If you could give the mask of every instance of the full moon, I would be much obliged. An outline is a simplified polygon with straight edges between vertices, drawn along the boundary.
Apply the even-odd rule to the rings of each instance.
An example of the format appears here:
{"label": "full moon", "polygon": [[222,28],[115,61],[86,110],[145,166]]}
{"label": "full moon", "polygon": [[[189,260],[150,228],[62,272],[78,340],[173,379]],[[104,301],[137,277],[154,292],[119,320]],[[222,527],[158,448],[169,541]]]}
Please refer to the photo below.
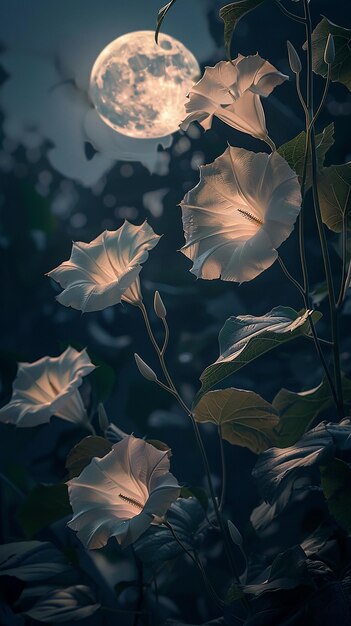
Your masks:
{"label": "full moon", "polygon": [[90,97],[98,113],[105,123],[121,134],[136,138],[147,139],[163,137],[177,131],[180,123],[185,116],[184,106],[187,93],[199,77],[200,70],[196,57],[180,42],[167,34],[159,34],[159,46],[154,41],[154,31],[136,31],[124,35],[113,41],[104,48],[95,61],[90,77]]}

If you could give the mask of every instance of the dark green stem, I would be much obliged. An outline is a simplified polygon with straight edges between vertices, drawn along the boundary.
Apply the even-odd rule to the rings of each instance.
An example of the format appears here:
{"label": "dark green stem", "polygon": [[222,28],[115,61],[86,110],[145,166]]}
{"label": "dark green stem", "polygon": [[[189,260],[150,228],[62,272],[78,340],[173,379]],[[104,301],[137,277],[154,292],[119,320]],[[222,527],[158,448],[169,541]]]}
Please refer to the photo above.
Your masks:
{"label": "dark green stem", "polygon": [[279,0],[274,0],[275,3],[277,7],[281,10],[283,14],[292,19],[301,23],[303,23],[305,22],[305,18],[299,16],[291,12],[283,6]]}
{"label": "dark green stem", "polygon": [[344,298],[347,287],[348,276],[347,261],[347,233],[346,214],[343,215],[342,236],[342,275],[340,289],[338,298],[336,306],[338,310],[341,308]]}
{"label": "dark green stem", "polygon": [[303,0],[306,22],[307,51],[308,67],[308,105],[310,125],[310,140],[313,200],[314,208],[321,248],[329,298],[329,305],[333,346],[334,379],[337,398],[337,407],[340,418],[344,417],[343,395],[341,374],[339,342],[338,319],[329,253],[326,237],[322,220],[318,191],[317,180],[318,165],[315,138],[315,132],[313,120],[314,116],[313,111],[313,83],[312,60],[312,26],[308,0]]}
{"label": "dark green stem", "polygon": [[197,567],[200,573],[206,589],[209,594],[216,604],[223,610],[224,603],[219,597],[217,593],[212,585],[208,579],[205,571],[199,558],[196,557],[183,543],[179,538],[175,532],[172,526],[168,521],[164,521],[163,523],[170,531],[173,537],[182,549]]}

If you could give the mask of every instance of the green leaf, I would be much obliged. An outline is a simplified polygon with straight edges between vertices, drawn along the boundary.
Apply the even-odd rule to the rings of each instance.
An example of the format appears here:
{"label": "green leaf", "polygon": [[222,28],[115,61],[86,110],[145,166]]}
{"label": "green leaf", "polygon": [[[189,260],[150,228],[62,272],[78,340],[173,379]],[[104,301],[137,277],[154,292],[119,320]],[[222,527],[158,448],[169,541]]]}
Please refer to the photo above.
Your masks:
{"label": "green leaf", "polygon": [[164,452],[167,451],[168,455],[167,453],[168,458],[171,458],[172,454],[171,448],[167,444],[162,441],[155,439],[146,439],[145,441],[157,449]]}
{"label": "green leaf", "polygon": [[72,514],[72,510],[69,502],[68,495],[67,485],[62,483],[54,485],[39,485],[32,490],[20,508],[18,514],[18,520],[23,531],[28,538],[32,537],[41,530],[68,515]]}
{"label": "green leaf", "polygon": [[46,580],[61,574],[69,574],[71,567],[65,557],[54,545],[49,542],[33,541],[22,541],[5,544],[0,546],[0,576],[4,575],[13,576],[24,581],[37,581]]}
{"label": "green leaf", "polygon": [[[167,513],[167,519],[173,528],[176,535],[186,548],[192,550],[200,543],[203,535],[199,527],[203,524],[206,513],[203,507],[200,503],[197,498],[191,497],[189,498],[180,498],[172,504]],[[153,566],[169,560],[184,552],[172,535],[171,531],[163,525],[151,525],[149,529],[134,543],[134,548],[137,555],[145,565]]]}
{"label": "green leaf", "polygon": [[230,388],[225,390],[210,391],[201,398],[194,410],[194,416],[197,422],[211,422],[221,426],[222,437],[233,444],[246,447],[257,455],[275,444],[275,428],[279,421],[278,413],[269,403],[253,391]]}
{"label": "green leaf", "polygon": [[186,499],[192,498],[196,498],[204,510],[207,511],[208,507],[208,496],[206,490],[200,487],[194,487],[182,486],[180,493],[180,497]]}
{"label": "green leaf", "polygon": [[70,479],[79,476],[83,470],[91,461],[93,457],[102,458],[111,451],[112,447],[111,443],[102,437],[96,436],[87,436],[76,445],[69,453],[67,457],[65,466],[68,472],[68,478]]}
{"label": "green leaf", "polygon": [[262,574],[265,582],[244,586],[245,593],[251,594],[258,596],[266,592],[285,589],[286,590],[293,589],[301,585],[305,585],[313,587],[313,581],[309,574],[307,567],[305,554],[300,546],[295,546],[278,555],[274,560],[271,566],[265,570]]}
{"label": "green leaf", "polygon": [[347,228],[351,230],[351,162],[344,165],[334,165],[330,167],[322,169],[318,176],[317,180],[320,204],[323,222],[327,225],[329,229],[335,232],[342,232],[344,220]]}
{"label": "green leaf", "polygon": [[[278,148],[278,153],[285,159],[298,176],[301,185],[302,180],[305,152],[306,136],[306,132],[304,130],[295,137]],[[315,138],[316,142],[317,159],[318,163],[318,170],[323,167],[325,157],[327,152],[334,143],[334,123],[331,123],[324,129],[322,133],[317,134]],[[308,190],[312,184],[311,157],[309,153],[307,164],[305,190]]]}
{"label": "green leaf", "polygon": [[351,469],[348,464],[338,459],[334,459],[331,463],[326,466],[320,468],[322,488],[331,514],[340,525],[349,533],[351,533]]}
{"label": "green leaf", "polygon": [[276,307],[266,314],[258,317],[249,315],[228,318],[219,334],[220,355],[216,362],[210,365],[205,369],[200,378],[202,386],[195,399],[194,406],[198,403],[202,396],[224,379],[263,354],[297,337],[310,334],[310,328],[308,318],[311,313],[315,322],[319,320],[322,315],[318,312],[305,311],[300,314],[288,307]]}
{"label": "green leaf", "polygon": [[333,399],[328,382],[324,379],[317,387],[303,392],[296,393],[283,388],[278,392],[273,401],[273,406],[281,416],[279,422],[277,447],[282,448],[288,447],[294,445],[303,435],[317,416],[323,411],[333,406]]}
{"label": "green leaf", "polygon": [[241,588],[239,588],[237,583],[232,583],[226,595],[225,600],[225,604],[229,605],[230,604],[244,597],[244,593]]}
{"label": "green leaf", "polygon": [[175,4],[176,0],[172,0],[159,9],[157,17],[156,27],[155,34],[155,39],[156,43],[158,43],[158,39],[161,26],[164,19],[166,15],[173,5]]}
{"label": "green leaf", "polygon": [[43,595],[39,601],[31,609],[26,611],[25,614],[35,620],[46,623],[52,623],[73,622],[77,620],[84,619],[97,611],[101,605],[96,602],[96,599],[91,589],[85,585],[77,585],[64,588],[50,590],[47,594]]}
{"label": "green leaf", "polygon": [[219,16],[224,22],[224,43],[227,56],[231,59],[231,53],[230,49],[234,31],[240,19],[245,15],[266,1],[264,0],[238,0],[222,7],[219,12]]}
{"label": "green leaf", "polygon": [[327,65],[324,61],[324,52],[329,33],[333,36],[335,51],[335,58],[331,66],[331,80],[334,82],[339,82],[343,84],[351,91],[351,30],[339,26],[331,22],[327,18],[323,17],[312,33],[312,43],[313,71],[318,74],[324,77],[327,75]]}

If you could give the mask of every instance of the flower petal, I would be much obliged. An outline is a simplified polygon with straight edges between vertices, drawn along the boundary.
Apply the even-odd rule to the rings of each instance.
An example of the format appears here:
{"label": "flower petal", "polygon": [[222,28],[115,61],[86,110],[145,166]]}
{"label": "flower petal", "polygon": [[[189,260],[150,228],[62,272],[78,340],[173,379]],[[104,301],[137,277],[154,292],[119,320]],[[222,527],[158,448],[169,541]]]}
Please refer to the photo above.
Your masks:
{"label": "flower petal", "polygon": [[288,78],[257,54],[246,57],[239,55],[233,62],[221,61],[213,67],[206,67],[203,77],[194,85],[189,94],[189,99],[185,106],[187,115],[180,126],[185,131],[191,122],[198,121],[206,130],[211,127],[213,114],[235,129],[261,139],[267,139],[267,133],[264,112],[260,100],[260,96],[267,97],[274,88]]}
{"label": "flower petal", "polygon": [[85,312],[102,310],[117,303],[124,299],[133,304],[140,302],[141,296],[138,278],[141,268],[141,264],[147,260],[149,251],[157,244],[160,236],[155,234],[152,228],[145,222],[139,226],[133,225],[126,221],[117,231],[105,231],[89,243],[79,242],[73,243],[72,251],[70,259],[48,273],[48,276],[57,281],[65,290],[56,298],[62,304]]}
{"label": "flower petal", "polygon": [[78,532],[78,536],[87,547],[94,548],[104,546],[110,536],[115,536],[121,545],[128,545],[140,536],[153,520],[153,515],[163,515],[175,499],[179,496],[180,488],[176,480],[169,471],[169,460],[166,452],[161,451],[144,441],[131,436],[127,436],[113,446],[111,452],[101,459],[94,458],[78,477],[68,482],[70,500],[74,514],[69,526]]}
{"label": "flower petal", "polygon": [[243,149],[228,147],[226,151],[211,164],[200,167],[200,183],[186,194],[181,204],[184,231],[186,243],[182,249],[183,253],[193,260],[192,272],[198,277],[211,280],[217,278],[240,282],[251,280],[271,265],[277,258],[276,248],[288,237],[292,230],[301,206],[301,194],[297,177],[283,158],[276,151],[269,155],[265,153],[254,153]]}
{"label": "flower petal", "polygon": [[69,346],[59,357],[44,357],[33,363],[19,363],[18,371],[13,386],[13,392],[10,402],[0,409],[0,421],[12,423],[22,427],[35,426],[42,423],[48,422],[51,416],[55,415],[72,422],[83,422],[87,420],[86,412],[77,388],[82,384],[82,378],[92,372],[95,368],[85,350],[79,352]]}

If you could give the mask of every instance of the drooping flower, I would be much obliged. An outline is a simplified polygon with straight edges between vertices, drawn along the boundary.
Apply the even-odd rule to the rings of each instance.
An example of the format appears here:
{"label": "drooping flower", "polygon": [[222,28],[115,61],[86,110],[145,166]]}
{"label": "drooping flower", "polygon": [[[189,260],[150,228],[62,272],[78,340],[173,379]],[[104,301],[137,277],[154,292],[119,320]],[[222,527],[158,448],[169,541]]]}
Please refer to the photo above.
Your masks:
{"label": "drooping flower", "polygon": [[245,57],[241,55],[231,62],[221,61],[213,67],[206,67],[203,77],[194,85],[189,94],[189,99],[185,106],[187,115],[180,126],[185,131],[191,122],[198,121],[206,131],[211,127],[214,115],[233,128],[269,142],[265,121],[265,116],[260,97],[267,97],[275,88],[289,77],[280,72],[271,64],[257,55]]}
{"label": "drooping flower", "polygon": [[14,424],[19,427],[31,427],[48,422],[53,415],[75,423],[81,423],[89,427],[88,417],[78,389],[82,383],[82,379],[95,369],[85,349],[80,352],[69,346],[59,357],[44,357],[32,363],[19,363],[16,377],[13,386],[13,392],[10,402],[0,409],[0,421]]}
{"label": "drooping flower", "polygon": [[145,441],[130,435],[115,444],[110,452],[101,459],[95,457],[79,476],[68,482],[69,499],[73,510],[73,517],[68,526],[77,532],[79,538],[87,548],[95,549],[104,546],[110,537],[115,537],[123,547],[130,545],[153,523],[158,523],[170,506],[179,496],[180,488],[175,478],[169,471],[170,464],[167,451],[161,451]]}
{"label": "drooping flower", "polygon": [[62,304],[85,312],[98,311],[118,303],[123,300],[133,304],[138,304],[142,298],[140,290],[139,275],[142,263],[148,259],[148,251],[155,246],[160,238],[146,222],[139,226],[131,224],[126,219],[124,223],[117,231],[105,231],[89,243],[79,242],[74,242],[70,259],[66,261],[48,273],[48,276],[57,281],[64,290],[56,299]]}
{"label": "drooping flower", "polygon": [[209,280],[219,278],[230,281],[242,282],[251,280],[274,263],[278,255],[276,250],[291,233],[301,206],[301,194],[297,176],[283,158],[275,151],[270,154],[253,152],[229,146],[225,152],[212,163],[200,168],[200,183],[186,194],[181,204],[184,231],[186,243],[181,251],[194,262],[191,270],[197,277]]}

